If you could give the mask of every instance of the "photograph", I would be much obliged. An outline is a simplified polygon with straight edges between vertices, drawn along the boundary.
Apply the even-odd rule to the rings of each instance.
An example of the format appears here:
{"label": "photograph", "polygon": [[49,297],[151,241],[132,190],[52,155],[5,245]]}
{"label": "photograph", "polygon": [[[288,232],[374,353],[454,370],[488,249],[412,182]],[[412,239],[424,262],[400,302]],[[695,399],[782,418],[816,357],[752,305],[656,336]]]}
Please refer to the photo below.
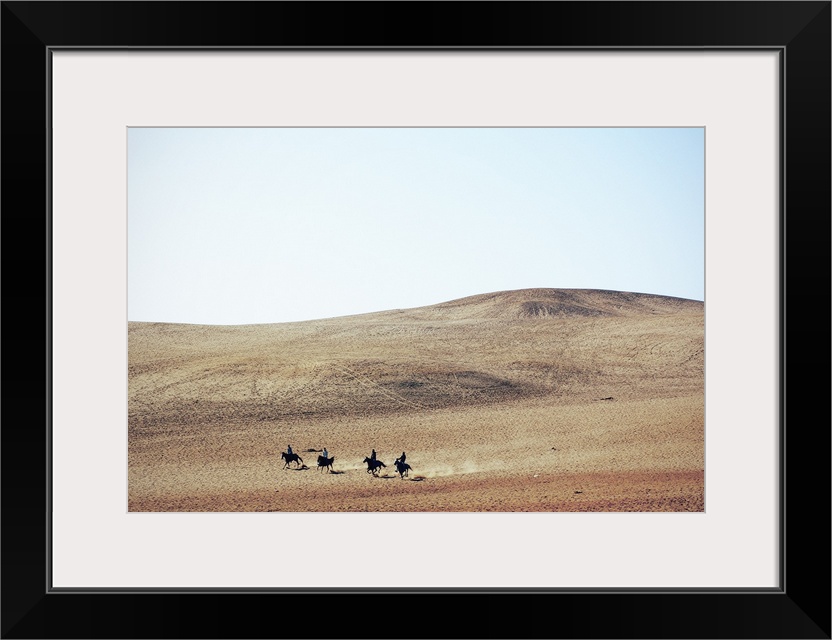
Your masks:
{"label": "photograph", "polygon": [[450,512],[703,512],[705,508],[704,128],[134,128],[128,129],[128,427],[129,511]]}

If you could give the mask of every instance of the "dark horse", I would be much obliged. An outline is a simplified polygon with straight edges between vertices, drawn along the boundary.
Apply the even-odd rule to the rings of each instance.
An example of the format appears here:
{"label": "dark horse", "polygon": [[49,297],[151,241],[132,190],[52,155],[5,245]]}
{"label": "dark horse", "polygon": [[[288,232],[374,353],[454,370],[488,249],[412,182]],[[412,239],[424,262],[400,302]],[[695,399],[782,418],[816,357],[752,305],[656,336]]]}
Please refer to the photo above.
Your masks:
{"label": "dark horse", "polygon": [[290,462],[295,462],[298,468],[303,465],[303,461],[299,455],[294,453],[290,454],[286,452],[282,452],[281,455],[285,462],[284,469],[289,467]]}
{"label": "dark horse", "polygon": [[399,473],[401,478],[409,475],[408,471],[413,470],[409,464],[402,462],[398,459],[396,459],[395,464],[396,468]]}
{"label": "dark horse", "polygon": [[368,457],[364,457],[366,458],[362,461],[368,465],[367,473],[371,473],[374,477],[378,475],[378,469],[386,466],[382,461],[378,460],[374,460]]}
{"label": "dark horse", "polygon": [[334,456],[328,458],[321,455],[317,459],[317,463],[319,470],[323,471],[325,468],[329,472],[333,471]]}

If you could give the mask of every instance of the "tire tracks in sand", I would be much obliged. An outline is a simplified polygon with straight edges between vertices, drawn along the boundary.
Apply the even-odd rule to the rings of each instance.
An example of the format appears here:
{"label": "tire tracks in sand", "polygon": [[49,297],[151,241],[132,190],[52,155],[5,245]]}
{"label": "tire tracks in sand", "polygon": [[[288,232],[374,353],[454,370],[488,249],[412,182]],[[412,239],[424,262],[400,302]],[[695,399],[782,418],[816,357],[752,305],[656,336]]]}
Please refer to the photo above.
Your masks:
{"label": "tire tracks in sand", "polygon": [[387,389],[378,383],[370,379],[355,372],[346,366],[338,364],[334,362],[327,363],[335,369],[350,377],[357,382],[370,389],[381,392],[385,396],[411,408],[422,410],[426,410],[426,407],[407,399],[402,396]]}

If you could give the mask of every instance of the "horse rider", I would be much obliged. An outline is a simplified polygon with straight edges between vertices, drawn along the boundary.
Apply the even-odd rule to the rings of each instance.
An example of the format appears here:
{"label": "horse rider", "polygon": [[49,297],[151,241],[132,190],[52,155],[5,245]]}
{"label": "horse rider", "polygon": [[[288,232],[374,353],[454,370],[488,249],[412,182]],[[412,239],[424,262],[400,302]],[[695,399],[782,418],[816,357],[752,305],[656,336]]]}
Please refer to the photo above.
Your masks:
{"label": "horse rider", "polygon": [[323,458],[328,459],[329,457],[327,449],[324,446],[322,454]]}
{"label": "horse rider", "polygon": [[370,459],[375,462],[376,460],[376,452],[373,448],[370,457]]}
{"label": "horse rider", "polygon": [[287,452],[289,456],[293,455],[293,451],[290,443],[287,448]]}
{"label": "horse rider", "polygon": [[405,464],[406,456],[405,452],[403,451],[400,457],[396,459],[396,462],[400,462],[401,464]]}

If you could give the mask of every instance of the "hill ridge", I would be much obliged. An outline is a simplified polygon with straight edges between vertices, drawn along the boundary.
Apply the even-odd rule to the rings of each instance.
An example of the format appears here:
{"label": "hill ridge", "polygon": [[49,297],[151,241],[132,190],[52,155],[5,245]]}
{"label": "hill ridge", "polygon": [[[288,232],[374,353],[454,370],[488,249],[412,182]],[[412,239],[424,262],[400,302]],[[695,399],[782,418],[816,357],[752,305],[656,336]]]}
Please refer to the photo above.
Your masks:
{"label": "hill ridge", "polygon": [[673,313],[681,311],[701,312],[704,302],[696,300],[658,294],[602,289],[574,288],[542,288],[538,287],[495,291],[460,297],[432,304],[381,310],[352,314],[283,322],[250,323],[234,325],[216,325],[201,323],[160,322],[150,321],[128,321],[132,325],[180,325],[194,327],[247,327],[274,325],[329,322],[365,319],[371,320],[404,315],[411,319],[427,319],[432,315],[437,320],[446,320],[453,315],[457,320],[471,319],[494,319],[513,320],[517,319],[616,316],[634,313]]}

